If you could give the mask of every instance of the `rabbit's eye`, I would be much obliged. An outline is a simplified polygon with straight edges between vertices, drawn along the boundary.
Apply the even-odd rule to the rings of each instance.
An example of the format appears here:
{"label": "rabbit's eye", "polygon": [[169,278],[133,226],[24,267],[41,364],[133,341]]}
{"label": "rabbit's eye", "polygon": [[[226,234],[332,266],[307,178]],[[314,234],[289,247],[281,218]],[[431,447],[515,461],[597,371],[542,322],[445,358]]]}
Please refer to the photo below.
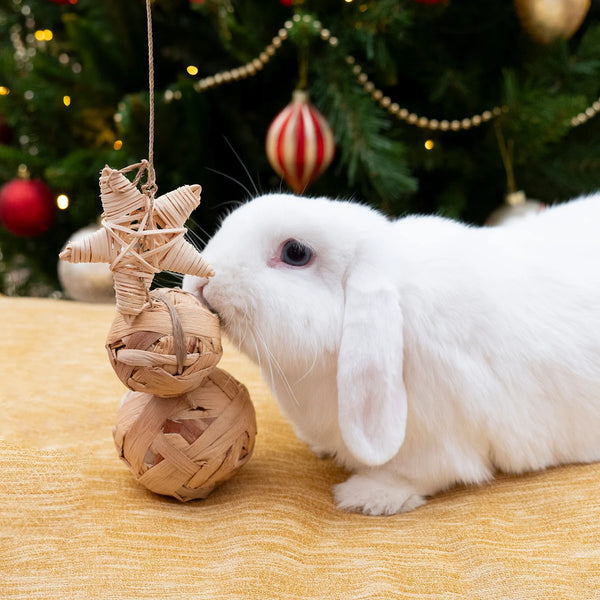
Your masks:
{"label": "rabbit's eye", "polygon": [[285,242],[282,247],[281,254],[281,260],[285,263],[291,266],[304,266],[308,264],[312,257],[312,250],[304,244],[296,240],[292,239]]}

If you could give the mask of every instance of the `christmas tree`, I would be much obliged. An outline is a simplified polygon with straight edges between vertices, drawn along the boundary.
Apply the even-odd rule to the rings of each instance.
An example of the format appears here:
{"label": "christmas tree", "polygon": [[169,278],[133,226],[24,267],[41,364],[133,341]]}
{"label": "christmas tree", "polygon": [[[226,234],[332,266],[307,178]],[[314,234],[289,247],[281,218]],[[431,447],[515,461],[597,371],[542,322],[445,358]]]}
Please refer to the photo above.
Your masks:
{"label": "christmas tree", "polygon": [[[159,192],[194,183],[203,185],[202,203],[189,228],[205,239],[214,229],[222,212],[260,192],[291,190],[269,163],[264,138],[271,122],[301,87],[330,125],[337,148],[331,165],[305,190],[307,194],[350,198],[371,204],[389,214],[438,213],[481,225],[504,201],[506,193],[521,191],[548,205],[597,189],[600,177],[600,102],[600,5],[588,0],[552,1],[547,9],[531,0],[393,0],[153,0],[153,20],[156,98],[155,162]],[[98,175],[105,164],[119,169],[148,156],[148,64],[144,0],[1,0],[0,9],[0,184],[6,184],[0,195],[0,292],[7,294],[50,294],[58,289],[57,254],[75,231],[99,218]],[[22,207],[20,192],[8,186],[20,176],[42,184]],[[52,206],[36,214],[31,205]]]}

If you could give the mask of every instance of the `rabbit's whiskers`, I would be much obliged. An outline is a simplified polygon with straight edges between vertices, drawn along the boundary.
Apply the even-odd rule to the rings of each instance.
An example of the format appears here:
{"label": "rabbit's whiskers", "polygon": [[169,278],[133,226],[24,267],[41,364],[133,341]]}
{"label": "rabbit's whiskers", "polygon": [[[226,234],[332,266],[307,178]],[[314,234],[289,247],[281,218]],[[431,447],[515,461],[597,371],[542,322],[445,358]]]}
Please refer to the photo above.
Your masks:
{"label": "rabbit's whiskers", "polygon": [[181,287],[183,278],[181,274],[171,271],[162,271],[156,275],[154,280],[159,287]]}
{"label": "rabbit's whiskers", "polygon": [[255,340],[255,346],[258,339],[264,349],[268,363],[271,376],[272,387],[275,389],[273,368],[274,366],[277,373],[283,382],[287,390],[295,405],[299,407],[299,403],[292,386],[286,376],[284,371],[268,346],[264,338],[259,331],[254,329],[249,326],[249,328]]}
{"label": "rabbit's whiskers", "polygon": [[303,375],[298,378],[294,383],[294,385],[296,385],[301,382],[307,377],[310,375],[314,368],[317,362],[319,354],[317,348],[315,348],[315,350],[313,358],[312,363],[310,366]]}
{"label": "rabbit's whiskers", "polygon": [[[237,329],[238,351],[239,353],[243,353],[243,349],[244,343],[248,335],[249,331],[249,325],[248,327],[249,319],[247,312],[248,311],[244,311],[244,318],[239,320]],[[256,351],[258,355],[258,349],[256,346],[256,342],[253,340]],[[244,328],[242,332],[242,323],[244,323]]]}
{"label": "rabbit's whiskers", "polygon": [[202,233],[202,237],[199,233],[191,229],[188,229],[186,237],[187,237],[189,242],[200,252],[202,248],[206,247],[207,241],[210,237],[210,234],[204,229],[194,220],[191,220],[195,227],[197,229]]}

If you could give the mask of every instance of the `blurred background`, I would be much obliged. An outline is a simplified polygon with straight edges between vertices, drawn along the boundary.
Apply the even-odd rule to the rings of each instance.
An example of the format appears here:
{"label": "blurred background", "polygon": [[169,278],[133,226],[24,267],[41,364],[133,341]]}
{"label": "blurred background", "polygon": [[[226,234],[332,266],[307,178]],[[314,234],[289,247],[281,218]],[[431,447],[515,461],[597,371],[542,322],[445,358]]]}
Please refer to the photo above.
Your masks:
{"label": "blurred background", "polygon": [[[188,225],[198,243],[213,232],[224,212],[257,193],[281,190],[348,198],[371,204],[389,214],[436,213],[479,224],[494,222],[600,189],[600,1],[593,0],[153,0],[156,103],[155,162],[159,195],[186,183],[203,185],[202,202]],[[100,300],[111,293],[105,277],[88,265],[77,271],[58,271],[57,255],[68,239],[97,227],[101,210],[97,176],[104,165],[122,168],[148,156],[148,67],[145,0],[0,0],[0,293]],[[292,108],[283,113],[298,88],[308,91],[303,107],[324,118],[312,117],[295,131]],[[280,165],[271,166],[264,143],[272,123],[271,152]],[[305,168],[310,183],[289,176],[290,168]],[[335,141],[335,151],[330,158],[326,141]]]}

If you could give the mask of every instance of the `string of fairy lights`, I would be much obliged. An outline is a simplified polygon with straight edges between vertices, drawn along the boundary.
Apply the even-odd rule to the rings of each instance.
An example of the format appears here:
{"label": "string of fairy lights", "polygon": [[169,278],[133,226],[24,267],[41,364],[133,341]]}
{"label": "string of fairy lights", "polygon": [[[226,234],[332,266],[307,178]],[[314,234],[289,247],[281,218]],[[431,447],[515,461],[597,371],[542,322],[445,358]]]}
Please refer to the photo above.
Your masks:
{"label": "string of fairy lights", "polygon": [[[355,76],[358,84],[372,100],[394,117],[406,124],[430,131],[453,132],[468,130],[486,123],[508,111],[508,107],[503,105],[494,106],[477,114],[459,119],[437,119],[420,115],[403,106],[379,89],[352,55],[346,55],[345,63]],[[290,32],[297,26],[307,27],[321,40],[332,48],[339,46],[339,39],[318,20],[310,15],[295,14],[291,19],[286,21],[262,52],[245,64],[201,78],[194,83],[194,90],[201,93],[225,84],[233,83],[256,75],[261,72],[290,37]],[[25,17],[24,28],[18,23],[10,28],[10,37],[14,50],[14,59],[18,70],[25,73],[33,69],[33,58],[39,50],[45,51],[54,38],[52,30],[38,28],[31,7],[22,0],[12,0],[14,7]],[[578,127],[597,115],[600,111],[600,96],[584,110],[570,119],[570,127]],[[57,58],[60,64],[77,74],[82,71],[82,65],[65,53],[60,53]],[[38,148],[26,134],[19,136],[20,146],[33,156],[38,155]],[[164,101],[169,102],[180,100],[183,94],[180,89],[167,89],[164,93]],[[61,210],[69,207],[69,198],[61,193],[57,198],[57,205]],[[124,106],[120,103],[113,119],[117,125],[122,121]],[[191,64],[185,69],[192,78],[198,76],[199,68]],[[26,90],[23,94],[24,101],[28,102],[34,100],[34,91]],[[66,94],[60,99],[65,108],[69,108],[72,100],[70,95]],[[123,148],[123,140],[115,139],[112,143],[115,151]],[[8,87],[0,84],[0,97],[12,93]],[[424,143],[426,150],[433,150],[434,141],[429,139]],[[69,0],[72,5],[78,0]],[[21,165],[22,169],[26,170],[26,165]]]}

